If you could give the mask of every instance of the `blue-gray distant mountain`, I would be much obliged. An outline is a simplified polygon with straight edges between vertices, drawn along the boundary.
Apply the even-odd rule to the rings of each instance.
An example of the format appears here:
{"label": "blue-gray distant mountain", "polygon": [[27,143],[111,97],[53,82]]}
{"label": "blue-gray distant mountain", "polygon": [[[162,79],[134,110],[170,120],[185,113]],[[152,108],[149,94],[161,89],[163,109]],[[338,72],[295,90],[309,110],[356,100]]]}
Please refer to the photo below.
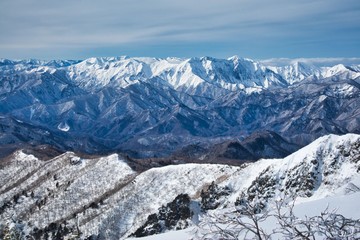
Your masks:
{"label": "blue-gray distant mountain", "polygon": [[[235,157],[247,153],[257,159],[260,152],[268,157],[286,155],[298,146],[304,145],[318,137],[327,134],[360,133],[360,65],[317,66],[304,62],[293,62],[283,66],[273,66],[269,63],[234,57],[227,59],[216,59],[208,57],[187,59],[169,58],[164,59],[120,57],[116,58],[92,58],[82,61],[0,60],[0,144],[2,148],[24,144],[36,145],[41,144],[48,144],[63,150],[72,150],[93,153],[124,151],[134,156],[164,156],[175,152],[179,153],[188,146],[196,146],[202,149],[220,148],[219,156]],[[262,133],[267,133],[263,140],[257,140]],[[192,156],[204,157],[195,152]]]}

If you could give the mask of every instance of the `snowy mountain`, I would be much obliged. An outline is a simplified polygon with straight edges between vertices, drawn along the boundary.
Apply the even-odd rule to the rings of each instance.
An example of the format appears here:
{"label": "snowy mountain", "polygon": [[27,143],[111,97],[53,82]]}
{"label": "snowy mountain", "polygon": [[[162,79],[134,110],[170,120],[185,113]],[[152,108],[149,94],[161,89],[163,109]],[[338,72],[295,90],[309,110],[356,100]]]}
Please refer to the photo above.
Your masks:
{"label": "snowy mountain", "polygon": [[360,133],[359,113],[360,105],[359,97],[360,65],[317,66],[310,63],[296,61],[282,66],[236,57],[226,59],[218,59],[207,57],[186,59],[170,58],[163,59],[118,57],[110,58],[92,58],[80,61],[0,60],[0,143],[3,148],[16,149],[19,144],[49,144],[64,151],[68,150],[92,153],[126,152],[132,156],[141,157],[166,156],[189,145],[197,145],[207,149],[227,141],[240,141],[260,131],[271,131],[277,133],[291,143],[302,146],[322,135],[331,134]]}
{"label": "snowy mountain", "polygon": [[[297,196],[296,209],[300,209],[304,206],[313,206],[328,202],[337,203],[333,198],[342,198],[356,209],[359,200],[360,172],[360,135],[348,134],[343,136],[329,135],[320,138],[305,147],[283,159],[264,159],[238,167],[225,165],[209,164],[182,164],[150,169],[143,172],[139,172],[131,168],[128,159],[116,154],[104,157],[79,157],[71,151],[46,160],[19,150],[0,163],[0,229],[31,235],[37,239],[42,239],[46,236],[57,238],[80,236],[86,238],[91,236],[96,239],[123,239],[131,236],[141,236],[186,228],[197,229],[207,218],[231,209],[242,201],[261,202],[264,209],[271,209],[275,201],[288,196]],[[359,211],[352,211],[351,218],[360,218]],[[185,236],[190,237],[194,232],[187,232]],[[337,205],[330,205],[331,208],[342,208]]]}

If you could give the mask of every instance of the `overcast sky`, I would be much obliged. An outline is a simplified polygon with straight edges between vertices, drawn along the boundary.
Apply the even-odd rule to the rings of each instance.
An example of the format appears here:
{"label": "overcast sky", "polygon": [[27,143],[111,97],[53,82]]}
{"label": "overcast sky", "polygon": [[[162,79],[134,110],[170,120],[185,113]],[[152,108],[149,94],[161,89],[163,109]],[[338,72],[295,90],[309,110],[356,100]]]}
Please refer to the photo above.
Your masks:
{"label": "overcast sky", "polygon": [[95,56],[121,56],[119,55],[162,57],[172,56],[179,57],[208,56],[226,58],[235,55],[256,59],[310,57],[360,57],[360,0],[176,0],[41,0],[0,0],[0,58],[78,59],[82,59]]}

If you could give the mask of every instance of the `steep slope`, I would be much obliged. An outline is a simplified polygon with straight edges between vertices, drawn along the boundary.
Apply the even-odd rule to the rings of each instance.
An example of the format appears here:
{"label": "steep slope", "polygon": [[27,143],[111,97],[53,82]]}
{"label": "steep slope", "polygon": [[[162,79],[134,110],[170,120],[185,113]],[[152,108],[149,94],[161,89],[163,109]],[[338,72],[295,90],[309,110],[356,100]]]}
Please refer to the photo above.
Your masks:
{"label": "steep slope", "polygon": [[[49,226],[57,226],[54,233],[60,225],[65,226],[74,234],[77,230],[77,223],[85,237],[96,233],[111,239],[122,236],[132,229],[139,227],[141,223],[147,216],[144,212],[150,213],[156,211],[158,207],[170,201],[180,193],[185,192],[196,197],[201,189],[215,179],[224,177],[235,171],[234,167],[214,165],[181,165],[149,170],[137,176],[116,154],[105,158],[83,159],[78,157],[71,153],[66,153],[44,163],[31,155],[26,155],[22,152],[18,152],[1,166],[1,213],[2,225],[7,221],[11,221],[8,216],[27,222],[38,229],[44,229],[50,232]],[[34,234],[42,235],[43,231],[32,230]],[[109,233],[106,229],[112,229]]]}
{"label": "steep slope", "polygon": [[[59,236],[80,235],[84,238],[91,236],[103,239],[121,239],[147,228],[152,233],[158,233],[172,229],[180,229],[202,221],[199,217],[200,211],[219,211],[223,208],[233,206],[241,195],[250,201],[260,201],[266,206],[270,206],[274,200],[288,196],[298,196],[301,202],[335,196],[350,194],[360,182],[360,135],[349,134],[342,136],[331,135],[320,138],[304,148],[283,159],[262,160],[239,167],[233,167],[224,165],[194,164],[177,165],[151,169],[141,173],[134,172],[119,155],[97,158],[81,158],[69,152],[49,160],[45,161],[19,151],[0,165],[0,229],[15,223],[23,229],[22,231],[39,239],[47,234],[52,237]],[[157,228],[157,219],[163,221],[168,220],[167,228]],[[182,209],[178,214],[174,209]]]}
{"label": "steep slope", "polygon": [[82,61],[54,61],[48,62],[35,60],[23,61],[0,60],[0,144],[48,144],[66,150],[96,153],[123,151],[135,157],[166,156],[179,149],[192,144],[215,144],[242,139],[258,131],[272,131],[292,142],[303,145],[325,134],[359,133],[360,85],[360,73],[355,66],[340,65],[325,67],[316,67],[309,64],[297,62],[292,65],[279,67],[269,66],[252,60],[235,57],[226,60],[207,57],[186,59],[170,58],[162,59],[117,57],[119,58],[92,58]]}
{"label": "steep slope", "polygon": [[[341,209],[340,213],[344,213],[349,217],[355,217],[355,220],[360,218],[359,213],[352,213],[350,209],[355,209],[359,200],[360,168],[360,136],[348,134],[344,136],[329,135],[318,139],[309,145],[283,159],[264,159],[240,169],[223,181],[216,181],[202,191],[199,204],[203,212],[210,211],[210,216],[202,215],[201,220],[213,222],[212,228],[202,228],[200,232],[203,236],[211,237],[213,235],[204,235],[211,231],[216,231],[220,227],[231,232],[230,223],[219,222],[221,214],[228,212],[230,218],[236,210],[235,206],[243,201],[254,202],[262,209],[273,210],[277,201],[286,205],[297,197],[295,208],[297,215],[302,218],[312,216],[326,210],[327,205],[331,202],[329,211],[336,209]],[[162,222],[161,218],[164,208],[159,208],[156,219],[150,214],[147,222],[132,236],[141,236],[148,235],[181,229],[158,227]],[[203,224],[193,220],[195,224],[189,231],[180,233],[180,239],[187,239],[193,237],[195,233],[199,234],[197,228]],[[273,222],[277,219],[268,219],[260,222],[262,227],[271,233],[276,226]],[[344,211],[343,202],[350,202],[352,206],[346,206]],[[176,236],[176,234],[168,234],[163,237]],[[209,219],[219,215],[219,219]],[[280,235],[274,239],[284,238]],[[359,220],[356,227],[360,226]],[[338,198],[337,202],[332,200]],[[194,209],[189,206],[190,211]],[[240,239],[246,237],[241,235]],[[153,221],[159,219],[157,223]],[[360,235],[359,231],[356,236]],[[313,207],[310,209],[305,207]]]}
{"label": "steep slope", "polygon": [[360,172],[359,163],[360,152],[359,148],[360,144],[360,140],[358,135],[348,134],[343,136],[329,135],[320,138],[303,148],[283,159],[271,159],[261,160],[253,164],[246,168],[246,175],[242,174],[237,176],[235,175],[229,181],[233,183],[238,181],[238,191],[245,190],[248,197],[253,198],[256,196],[265,201],[281,194],[289,195],[294,194],[301,197],[314,199],[321,198],[338,193],[344,193],[349,183],[353,180],[356,182]]}

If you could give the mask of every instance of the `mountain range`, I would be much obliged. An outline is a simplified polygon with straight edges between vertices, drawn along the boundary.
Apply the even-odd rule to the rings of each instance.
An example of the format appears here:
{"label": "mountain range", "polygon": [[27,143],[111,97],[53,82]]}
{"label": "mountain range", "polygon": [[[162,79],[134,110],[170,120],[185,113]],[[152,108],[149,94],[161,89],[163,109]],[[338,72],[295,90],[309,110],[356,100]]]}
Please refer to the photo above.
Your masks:
{"label": "mountain range", "polygon": [[[290,238],[285,228],[281,229],[274,222],[274,210],[280,203],[284,207],[280,212],[296,211],[288,218],[295,224],[302,217],[315,226],[311,235],[323,227],[337,226],[342,218],[347,225],[331,236],[345,236],[356,239],[360,238],[360,214],[356,209],[360,196],[360,63],[348,60],[343,63],[330,64],[333,60],[316,61],[279,59],[256,61],[235,56],[228,59],[219,59],[208,57],[184,59],[174,58],[131,58],[130,57],[92,58],[81,61],[73,60],[16,60],[0,59],[0,238],[33,239],[123,239],[141,237],[151,239],[151,235],[157,234],[154,239],[188,239],[199,238],[224,239],[214,232],[212,226],[225,228],[219,216],[227,216],[226,231],[239,233],[236,238],[240,239],[257,237],[252,235],[242,235],[236,230],[246,211],[253,211],[251,216],[267,216],[260,224],[264,231],[271,232],[276,239]],[[240,220],[234,225],[230,224],[233,219]],[[328,224],[326,217],[335,224]]]}
{"label": "mountain range", "polygon": [[[283,157],[321,136],[331,133],[337,134],[360,133],[360,63],[349,65],[320,66],[307,62],[293,61],[281,66],[264,61],[256,61],[235,56],[228,59],[219,59],[208,57],[184,59],[174,58],[131,58],[125,57],[92,58],[81,61],[0,60],[0,143],[3,155],[19,148],[46,144],[65,152],[69,150],[83,153],[98,154],[123,152],[135,158],[156,157],[166,157],[172,155],[192,157],[198,159],[205,158],[219,149],[219,158],[239,158],[243,160],[251,160],[263,157]],[[248,139],[256,139],[260,145],[249,146]],[[200,149],[199,153],[193,149]]]}

